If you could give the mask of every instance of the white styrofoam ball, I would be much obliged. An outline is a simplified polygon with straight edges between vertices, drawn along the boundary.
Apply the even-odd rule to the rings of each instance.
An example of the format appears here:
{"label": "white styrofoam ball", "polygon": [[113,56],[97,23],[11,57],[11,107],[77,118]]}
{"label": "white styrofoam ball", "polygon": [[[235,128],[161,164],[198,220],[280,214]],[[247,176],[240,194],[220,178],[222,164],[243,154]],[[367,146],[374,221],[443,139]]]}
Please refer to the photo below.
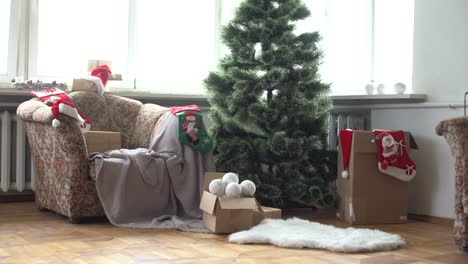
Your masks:
{"label": "white styrofoam ball", "polygon": [[404,83],[398,82],[394,85],[395,92],[398,94],[404,94],[404,93],[406,89],[406,85]]}
{"label": "white styrofoam ball", "polygon": [[227,185],[225,191],[226,196],[230,198],[237,198],[241,196],[242,192],[241,185],[237,183],[232,182],[228,184]]}
{"label": "white styrofoam ball", "polygon": [[385,92],[385,85],[382,83],[378,85],[376,89],[378,94],[383,95]]}
{"label": "white styrofoam ball", "polygon": [[369,83],[365,85],[365,89],[367,94],[369,95],[373,95],[374,94],[375,88],[373,84],[374,83]]}
{"label": "white styrofoam ball", "polygon": [[249,180],[245,180],[240,183],[242,192],[242,196],[245,197],[252,197],[255,193],[256,189],[256,185],[251,181]]}
{"label": "white styrofoam ball", "polygon": [[216,180],[212,180],[209,185],[209,189],[210,193],[211,193],[217,196],[223,196],[225,191],[225,186],[226,186],[225,182],[224,182],[220,179],[214,179]]}
{"label": "white styrofoam ball", "polygon": [[222,182],[223,180],[226,184],[234,182],[232,183],[239,183],[239,179],[237,175],[237,174],[230,172],[226,173],[222,178]]}

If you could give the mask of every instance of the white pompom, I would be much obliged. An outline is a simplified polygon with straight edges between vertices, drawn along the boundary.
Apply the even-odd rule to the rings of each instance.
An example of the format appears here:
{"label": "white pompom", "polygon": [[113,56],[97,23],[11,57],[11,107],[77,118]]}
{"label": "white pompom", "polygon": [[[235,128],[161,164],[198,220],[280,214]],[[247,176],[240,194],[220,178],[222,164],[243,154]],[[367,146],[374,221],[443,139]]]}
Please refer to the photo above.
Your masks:
{"label": "white pompom", "polygon": [[239,183],[239,179],[237,175],[237,174],[230,172],[226,173],[222,178],[222,182],[223,180],[226,184],[231,183],[237,183],[237,184]]}
{"label": "white pompom", "polygon": [[240,184],[232,182],[226,186],[225,193],[227,197],[232,198],[237,198],[241,196],[242,192],[242,190]]}
{"label": "white pompom", "polygon": [[217,196],[223,196],[225,191],[225,188],[226,184],[220,179],[214,179],[216,180],[212,180],[209,185],[209,192]]}
{"label": "white pompom", "polygon": [[60,126],[60,121],[57,119],[53,119],[52,122],[52,126],[56,128]]}
{"label": "white pompom", "polygon": [[347,170],[343,170],[342,172],[342,176],[344,179],[348,179],[349,175],[348,171]]}
{"label": "white pompom", "polygon": [[241,182],[240,187],[241,185],[242,195],[244,197],[251,197],[255,194],[256,188],[255,184],[251,181],[249,180],[245,180]]}

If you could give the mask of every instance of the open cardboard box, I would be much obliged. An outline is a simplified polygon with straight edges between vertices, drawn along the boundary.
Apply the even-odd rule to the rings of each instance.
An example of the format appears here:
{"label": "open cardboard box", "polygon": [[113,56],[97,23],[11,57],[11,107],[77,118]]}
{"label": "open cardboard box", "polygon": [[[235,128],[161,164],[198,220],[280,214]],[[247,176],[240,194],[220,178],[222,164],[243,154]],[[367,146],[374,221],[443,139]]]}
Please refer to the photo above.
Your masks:
{"label": "open cardboard box", "polygon": [[224,173],[209,172],[205,174],[204,183],[204,191],[201,199],[200,208],[203,212],[203,221],[206,227],[213,232],[218,233],[231,233],[248,229],[257,224],[266,218],[281,218],[281,210],[276,208],[264,207],[260,206],[255,198],[235,198],[219,197],[210,193],[209,190],[209,183],[214,179],[221,179]]}
{"label": "open cardboard box", "polygon": [[[407,223],[408,199],[408,183],[397,179],[391,176],[381,173],[378,169],[377,147],[374,141],[374,133],[371,131],[354,131],[352,141],[348,172],[350,177],[345,179],[340,175],[343,169],[342,152],[341,147],[338,154],[338,174],[337,178],[338,206],[337,217],[342,220],[350,224],[374,224],[403,223]],[[416,142],[409,132],[405,132],[405,144],[408,149],[418,149]]]}
{"label": "open cardboard box", "polygon": [[102,153],[110,150],[114,150],[121,149],[121,136],[120,132],[98,131],[88,131],[83,133],[83,137],[84,137],[88,154],[90,153],[97,152]]}
{"label": "open cardboard box", "polygon": [[73,79],[72,89],[70,90],[75,91],[84,91],[88,92],[90,91],[94,91],[98,92],[99,90],[99,89],[96,84],[96,83],[90,80],[82,79]]}

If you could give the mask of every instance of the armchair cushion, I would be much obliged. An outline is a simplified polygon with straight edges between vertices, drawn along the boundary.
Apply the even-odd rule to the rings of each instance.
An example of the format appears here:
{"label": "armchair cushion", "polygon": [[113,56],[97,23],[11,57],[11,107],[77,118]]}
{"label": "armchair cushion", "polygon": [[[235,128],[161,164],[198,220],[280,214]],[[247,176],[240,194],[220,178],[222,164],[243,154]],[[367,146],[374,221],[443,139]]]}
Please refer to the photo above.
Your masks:
{"label": "armchair cushion", "polygon": [[131,99],[123,97],[112,95],[105,95],[105,99],[108,107],[108,111],[110,120],[110,127],[111,131],[117,131],[121,132],[121,137],[122,147],[129,149],[137,148],[134,143],[132,139],[134,137],[134,133],[135,123],[137,119],[138,115],[143,104],[141,102]]}
{"label": "armchair cushion", "polygon": [[169,110],[168,108],[153,104],[144,104],[141,109],[136,120],[135,127],[133,135],[133,144],[136,148],[140,147],[144,148],[148,148],[152,138],[155,134],[157,124],[161,116]]}
{"label": "armchair cushion", "polygon": [[111,131],[111,127],[108,107],[106,102],[105,97],[97,93],[85,92],[78,91],[80,92],[73,92],[69,94],[77,109],[87,117],[91,122],[91,130],[98,131]]}

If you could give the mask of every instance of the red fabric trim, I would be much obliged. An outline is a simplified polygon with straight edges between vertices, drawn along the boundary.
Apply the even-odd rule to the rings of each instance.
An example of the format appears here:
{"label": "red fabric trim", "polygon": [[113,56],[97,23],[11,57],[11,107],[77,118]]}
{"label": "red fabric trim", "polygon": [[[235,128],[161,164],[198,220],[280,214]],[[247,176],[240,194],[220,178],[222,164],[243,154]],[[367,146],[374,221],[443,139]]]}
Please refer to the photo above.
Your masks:
{"label": "red fabric trim", "polygon": [[176,106],[170,107],[170,112],[173,114],[175,114],[182,111],[196,111],[201,112],[200,108],[196,105],[189,105],[187,106]]}

